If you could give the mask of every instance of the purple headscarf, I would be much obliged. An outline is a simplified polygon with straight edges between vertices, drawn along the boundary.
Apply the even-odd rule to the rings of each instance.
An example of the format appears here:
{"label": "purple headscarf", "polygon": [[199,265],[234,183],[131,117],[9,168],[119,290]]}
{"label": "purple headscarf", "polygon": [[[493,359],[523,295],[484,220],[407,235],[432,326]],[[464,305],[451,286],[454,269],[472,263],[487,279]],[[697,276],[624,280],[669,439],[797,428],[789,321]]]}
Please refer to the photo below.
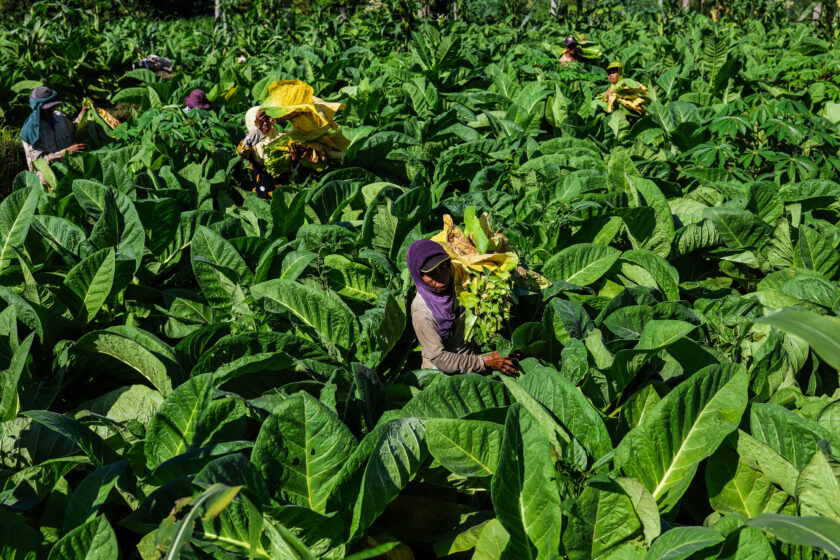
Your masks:
{"label": "purple headscarf", "polygon": [[421,269],[432,257],[449,256],[441,245],[431,240],[423,239],[411,244],[406,255],[408,269],[418,292],[431,311],[435,320],[438,332],[443,339],[447,339],[455,333],[458,316],[458,307],[452,284],[445,294],[436,292],[423,282]]}
{"label": "purple headscarf", "polygon": [[204,91],[200,89],[193,89],[190,93],[184,100],[186,107],[193,109],[199,109],[210,110],[211,105]]}

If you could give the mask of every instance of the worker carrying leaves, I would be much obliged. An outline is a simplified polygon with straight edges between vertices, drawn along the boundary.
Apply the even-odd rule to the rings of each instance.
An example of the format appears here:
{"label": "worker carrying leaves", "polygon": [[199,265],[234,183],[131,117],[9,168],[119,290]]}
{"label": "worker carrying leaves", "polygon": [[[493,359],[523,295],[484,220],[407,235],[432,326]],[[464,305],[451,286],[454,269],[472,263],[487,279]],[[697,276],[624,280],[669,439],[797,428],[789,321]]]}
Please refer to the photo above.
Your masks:
{"label": "worker carrying leaves", "polygon": [[406,254],[407,266],[417,291],[411,307],[412,323],[422,349],[422,368],[438,369],[446,373],[465,373],[495,370],[511,376],[516,372],[516,364],[511,358],[502,356],[497,352],[481,355],[476,346],[465,339],[465,310],[456,294],[455,276],[452,265],[452,257],[440,243],[425,238],[411,244]]}
{"label": "worker carrying leaves", "polygon": [[596,43],[584,37],[578,39],[573,36],[567,36],[564,42],[564,49],[559,59],[560,64],[565,67],[574,62],[579,62],[587,64],[597,65],[602,57],[602,52],[600,46]]}
{"label": "worker carrying leaves", "polygon": [[[250,109],[246,114],[247,135],[236,149],[243,158],[251,162],[254,182],[253,190],[261,198],[268,199],[284,177],[302,166],[321,172],[330,161],[340,159],[349,145],[350,141],[338,131],[340,127],[333,120],[337,111],[344,108],[344,104],[327,102],[313,95],[313,88],[298,80],[275,81],[268,86],[268,93],[261,105]],[[289,121],[293,127],[289,131],[281,132],[275,128],[275,123]]]}
{"label": "worker carrying leaves", "polygon": [[650,102],[646,95],[649,91],[647,87],[638,82],[623,77],[623,66],[621,62],[616,61],[609,64],[607,68],[607,73],[609,81],[611,85],[603,95],[603,100],[607,104],[606,109],[607,113],[612,113],[616,103],[620,106],[635,114],[644,115],[646,112],[642,104]]}

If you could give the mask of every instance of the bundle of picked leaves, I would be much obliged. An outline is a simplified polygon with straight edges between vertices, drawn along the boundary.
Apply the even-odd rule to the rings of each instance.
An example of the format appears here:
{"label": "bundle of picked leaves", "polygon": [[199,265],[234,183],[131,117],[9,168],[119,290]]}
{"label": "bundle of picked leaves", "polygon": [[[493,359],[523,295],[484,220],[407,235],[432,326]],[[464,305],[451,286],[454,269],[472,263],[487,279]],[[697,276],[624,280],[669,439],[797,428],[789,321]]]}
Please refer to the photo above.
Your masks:
{"label": "bundle of picked leaves", "polygon": [[312,87],[298,80],[275,81],[269,86],[267,97],[262,101],[261,106],[266,114],[276,119],[291,122],[292,130],[283,133],[275,140],[265,147],[265,165],[268,172],[275,176],[301,165],[322,171],[330,161],[342,158],[350,143],[348,139],[341,134],[339,125],[333,120],[337,111],[346,107],[341,103],[327,102],[313,95],[314,91]]}
{"label": "bundle of picked leaves", "polygon": [[85,98],[82,103],[82,106],[87,106],[91,109],[86,111],[80,120],[73,138],[78,142],[87,144],[91,149],[96,149],[108,144],[113,140],[112,130],[119,126],[120,122],[106,110],[96,107],[91,99]]}
{"label": "bundle of picked leaves", "polygon": [[624,107],[629,111],[642,115],[646,113],[645,108],[642,106],[649,101],[646,95],[649,91],[647,87],[634,80],[625,78],[610,86],[610,87],[604,95],[604,99],[607,103],[607,112],[612,114],[616,103]]}
{"label": "bundle of picked leaves", "polygon": [[453,277],[457,297],[466,310],[466,321],[465,338],[483,345],[504,328],[513,306],[517,301],[514,289],[515,284],[525,287],[539,287],[541,277],[519,266],[519,259],[510,246],[501,229],[493,232],[487,212],[477,217],[475,207],[468,207],[465,212],[463,230],[455,225],[450,215],[445,215],[443,231],[431,239],[442,245],[450,256]]}

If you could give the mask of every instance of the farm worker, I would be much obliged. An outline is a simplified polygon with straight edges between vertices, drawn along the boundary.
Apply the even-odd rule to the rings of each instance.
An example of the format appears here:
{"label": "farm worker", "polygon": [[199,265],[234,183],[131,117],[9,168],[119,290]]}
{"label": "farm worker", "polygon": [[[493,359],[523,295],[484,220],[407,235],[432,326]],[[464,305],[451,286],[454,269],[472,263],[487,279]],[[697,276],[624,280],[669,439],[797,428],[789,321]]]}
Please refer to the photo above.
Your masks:
{"label": "farm worker", "polygon": [[647,87],[638,82],[623,77],[623,64],[617,61],[609,64],[607,68],[608,79],[611,85],[603,95],[603,99],[607,104],[607,113],[612,113],[616,103],[624,107],[628,110],[642,115],[646,112],[643,105],[649,101],[645,96],[649,91]]}
{"label": "farm worker", "polygon": [[246,111],[245,122],[248,133],[237,147],[237,152],[245,159],[251,163],[253,185],[252,190],[259,198],[266,199],[271,198],[273,192],[280,183],[279,178],[272,177],[264,168],[264,150],[266,145],[279,137],[280,133],[275,127],[275,119],[267,115],[258,105]]}
{"label": "farm worker", "polygon": [[559,59],[562,66],[567,66],[573,62],[580,62],[590,64],[597,64],[601,56],[601,51],[598,45],[583,37],[579,40],[573,36],[568,36],[564,41],[564,49],[562,54]]}
{"label": "farm worker", "polygon": [[61,103],[56,92],[45,86],[40,86],[33,89],[29,98],[29,102],[32,112],[27,118],[23,125],[19,136],[22,141],[29,170],[35,171],[33,163],[39,159],[45,159],[49,164],[59,160],[67,153],[82,151],[86,149],[86,144],[73,144],[73,134],[78,123],[89,107],[84,105],[76,119],[72,122],[66,115],[54,109]]}
{"label": "farm worker", "polygon": [[464,373],[494,370],[510,375],[515,373],[517,365],[509,358],[503,357],[497,352],[481,356],[473,346],[464,340],[465,323],[463,310],[455,295],[450,256],[440,244],[424,239],[412,243],[407,252],[407,266],[417,291],[411,306],[411,314],[414,330],[421,345],[422,367],[437,369],[446,373]]}
{"label": "farm worker", "polygon": [[204,90],[199,89],[194,89],[185,97],[184,101],[185,107],[183,112],[187,113],[192,109],[198,109],[207,110],[211,109],[211,105]]}

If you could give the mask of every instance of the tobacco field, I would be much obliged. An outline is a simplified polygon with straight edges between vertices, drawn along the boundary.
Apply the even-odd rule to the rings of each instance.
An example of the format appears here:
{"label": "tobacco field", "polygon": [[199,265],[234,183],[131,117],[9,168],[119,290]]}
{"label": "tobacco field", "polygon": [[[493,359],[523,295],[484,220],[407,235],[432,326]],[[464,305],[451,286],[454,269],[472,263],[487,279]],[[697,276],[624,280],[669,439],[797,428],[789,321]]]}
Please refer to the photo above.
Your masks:
{"label": "tobacco field", "polygon": [[[291,21],[283,13],[231,12],[221,24],[208,17],[181,20],[109,19],[95,11],[36,2],[29,15],[0,22],[0,124],[20,127],[32,87],[46,84],[61,94],[68,116],[87,98],[122,112],[118,129],[89,131],[89,148],[43,169],[45,187],[31,171],[18,172],[0,203],[0,560],[243,559],[701,560],[824,559],[840,556],[840,50],[832,29],[790,21],[779,3],[738,3],[716,18],[666,3],[633,9],[616,4],[546,20],[509,18],[496,24],[400,19],[387,9],[359,9],[345,21],[314,8]],[[446,213],[459,225],[477,210],[503,230],[522,265],[549,280],[541,290],[521,292],[502,330],[481,349],[522,353],[518,375],[450,375],[420,368],[420,352],[408,311],[414,291],[404,255],[411,242],[440,233]],[[303,80],[319,97],[347,105],[334,117],[351,144],[344,159],[321,173],[298,172],[266,202],[250,192],[248,167],[234,149],[245,134],[244,115],[276,80]],[[590,64],[559,65],[565,36],[575,33],[597,41],[608,60],[622,60],[625,75],[649,87],[646,115],[605,111],[606,72]],[[177,62],[171,80],[131,66],[139,51],[150,49]],[[215,109],[184,114],[182,100],[194,87],[207,91]]]}

